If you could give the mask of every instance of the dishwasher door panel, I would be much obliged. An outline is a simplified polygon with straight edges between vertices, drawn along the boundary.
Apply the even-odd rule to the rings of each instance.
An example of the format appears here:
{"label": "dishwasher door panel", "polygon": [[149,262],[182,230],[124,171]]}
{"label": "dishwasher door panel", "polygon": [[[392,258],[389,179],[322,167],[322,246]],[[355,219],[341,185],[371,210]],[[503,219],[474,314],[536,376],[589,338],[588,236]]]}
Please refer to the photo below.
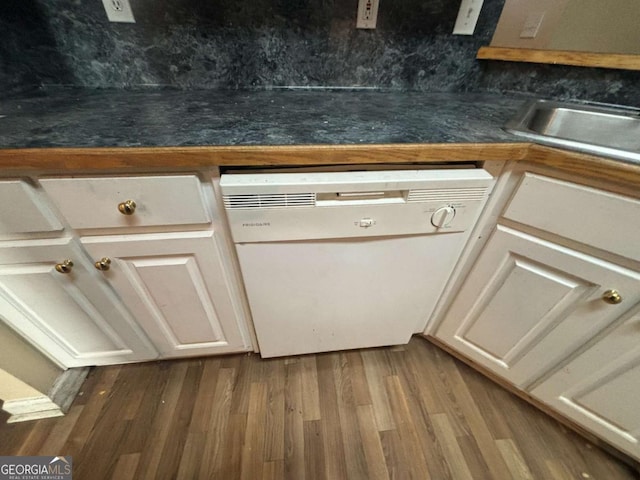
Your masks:
{"label": "dishwasher door panel", "polygon": [[387,345],[406,344],[414,333],[420,332],[434,308],[462,248],[466,235],[460,233],[442,234],[311,241],[296,241],[238,244],[237,249],[262,357],[271,357]]}

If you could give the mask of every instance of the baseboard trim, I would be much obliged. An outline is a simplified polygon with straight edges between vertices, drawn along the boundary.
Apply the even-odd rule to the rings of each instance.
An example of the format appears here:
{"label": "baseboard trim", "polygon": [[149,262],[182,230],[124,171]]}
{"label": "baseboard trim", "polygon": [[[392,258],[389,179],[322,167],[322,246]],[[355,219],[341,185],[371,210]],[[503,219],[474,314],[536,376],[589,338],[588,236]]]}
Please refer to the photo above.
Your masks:
{"label": "baseboard trim", "polygon": [[48,397],[44,395],[37,397],[33,397],[4,401],[2,409],[11,415],[6,423],[14,423],[31,420],[61,416],[64,414],[60,407],[56,404]]}
{"label": "baseboard trim", "polygon": [[47,395],[4,401],[1,409],[10,414],[7,423],[15,423],[40,419],[62,416],[67,412],[80,389],[89,372],[90,367],[68,369],[58,376]]}
{"label": "baseboard trim", "polygon": [[58,377],[49,391],[48,396],[53,402],[59,406],[60,410],[64,413],[68,412],[71,405],[81,388],[90,370],[90,367],[82,367],[80,368],[72,368],[65,371]]}

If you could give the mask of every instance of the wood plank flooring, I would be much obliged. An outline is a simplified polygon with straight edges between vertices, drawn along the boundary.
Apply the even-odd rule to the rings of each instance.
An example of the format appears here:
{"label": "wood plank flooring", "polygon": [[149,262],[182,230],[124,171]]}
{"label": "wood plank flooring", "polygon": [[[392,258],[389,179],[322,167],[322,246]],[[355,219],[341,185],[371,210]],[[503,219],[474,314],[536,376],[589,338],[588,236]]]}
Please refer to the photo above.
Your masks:
{"label": "wood plank flooring", "polygon": [[406,346],[263,360],[256,355],[238,355],[94,368],[67,416],[18,424],[0,424],[0,455],[73,455],[74,479],[206,479],[291,480],[484,479],[633,479],[636,472],[421,338],[415,338]]}

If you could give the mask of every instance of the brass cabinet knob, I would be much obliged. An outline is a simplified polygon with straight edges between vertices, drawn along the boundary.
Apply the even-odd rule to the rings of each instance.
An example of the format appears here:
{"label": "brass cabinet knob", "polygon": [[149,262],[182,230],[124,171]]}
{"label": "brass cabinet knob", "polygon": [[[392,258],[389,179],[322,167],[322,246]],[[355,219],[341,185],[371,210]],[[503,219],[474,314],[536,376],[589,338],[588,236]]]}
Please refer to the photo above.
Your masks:
{"label": "brass cabinet knob", "polygon": [[111,263],[111,259],[107,257],[104,257],[100,260],[95,262],[95,268],[101,271],[108,271],[110,268]]}
{"label": "brass cabinet knob", "polygon": [[608,290],[603,294],[602,298],[606,303],[613,304],[618,304],[622,302],[622,297],[618,291],[614,289],[610,289],[612,290]]}
{"label": "brass cabinet knob", "polygon": [[127,215],[131,215],[135,212],[136,206],[136,202],[132,200],[127,200],[118,204],[118,209],[122,214]]}
{"label": "brass cabinet knob", "polygon": [[55,269],[60,273],[66,274],[70,272],[75,264],[69,259],[65,259],[64,261],[55,265]]}

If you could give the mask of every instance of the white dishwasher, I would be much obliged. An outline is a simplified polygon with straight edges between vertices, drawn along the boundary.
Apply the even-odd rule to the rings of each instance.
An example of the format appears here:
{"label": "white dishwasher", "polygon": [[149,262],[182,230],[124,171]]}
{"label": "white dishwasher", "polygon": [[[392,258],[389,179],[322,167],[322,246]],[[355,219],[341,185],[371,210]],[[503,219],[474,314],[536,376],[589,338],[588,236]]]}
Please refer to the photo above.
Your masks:
{"label": "white dishwasher", "polygon": [[436,168],[415,170],[363,171],[322,171],[238,173],[223,174],[220,184],[262,356],[269,357],[408,343],[411,335],[423,330],[493,185],[493,177],[481,168]]}

